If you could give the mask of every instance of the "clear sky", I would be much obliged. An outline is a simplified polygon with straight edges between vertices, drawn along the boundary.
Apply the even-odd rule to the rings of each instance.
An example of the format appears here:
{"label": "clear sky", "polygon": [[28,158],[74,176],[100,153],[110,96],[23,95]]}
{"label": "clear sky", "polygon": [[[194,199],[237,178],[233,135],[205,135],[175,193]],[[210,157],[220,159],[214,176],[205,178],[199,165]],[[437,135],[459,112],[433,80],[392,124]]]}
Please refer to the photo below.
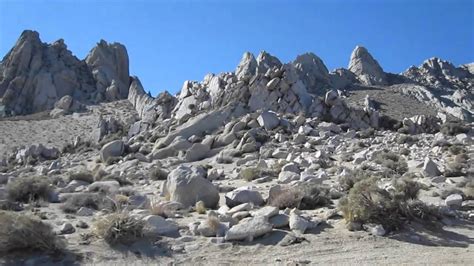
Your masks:
{"label": "clear sky", "polygon": [[425,59],[436,56],[452,62],[457,65],[474,61],[474,0],[374,0],[346,1],[334,0],[316,1],[240,0],[164,1],[142,0],[129,1],[111,0],[104,1],[94,0],[27,1],[23,0],[0,0],[0,56],[4,56],[13,45],[24,29],[38,30],[44,43],[63,38],[71,51],[82,60],[90,49],[101,39],[120,42],[126,45],[130,59],[131,74],[138,76],[146,89],[151,91],[153,95],[163,90],[178,92],[185,80],[201,80],[206,73],[216,73],[234,70],[244,52],[249,51],[257,55],[260,50],[266,50],[284,62],[292,61],[298,54],[311,51],[321,57],[330,70],[339,67],[347,67],[351,51],[357,45],[364,45],[379,62],[385,71],[398,73],[403,71],[411,65],[420,65]]}

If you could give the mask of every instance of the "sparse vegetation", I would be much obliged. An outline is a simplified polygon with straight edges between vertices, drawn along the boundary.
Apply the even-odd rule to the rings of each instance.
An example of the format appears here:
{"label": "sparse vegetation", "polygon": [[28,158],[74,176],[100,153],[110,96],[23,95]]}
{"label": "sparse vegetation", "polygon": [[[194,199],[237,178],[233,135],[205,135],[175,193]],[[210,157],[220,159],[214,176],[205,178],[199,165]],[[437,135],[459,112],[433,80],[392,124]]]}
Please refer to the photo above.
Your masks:
{"label": "sparse vegetation", "polygon": [[203,201],[197,201],[195,205],[195,209],[198,214],[204,214],[206,213],[206,209],[205,204]]}
{"label": "sparse vegetation", "polygon": [[169,174],[169,172],[164,169],[160,167],[155,167],[151,169],[150,170],[150,178],[153,180],[166,180]]}
{"label": "sparse vegetation", "polygon": [[13,181],[9,182],[6,188],[8,194],[8,198],[13,201],[17,201],[25,203],[42,200],[48,201],[52,190],[49,179],[43,176],[26,176],[24,177],[16,177]]}
{"label": "sparse vegetation", "polygon": [[378,164],[382,165],[400,175],[401,175],[408,171],[408,166],[405,160],[396,154],[387,150],[382,151],[376,155],[375,162]]}
{"label": "sparse vegetation", "polygon": [[441,125],[440,132],[444,134],[445,135],[453,136],[458,134],[465,133],[469,132],[469,127],[465,125],[464,124],[463,122],[459,121],[449,121]]}
{"label": "sparse vegetation", "polygon": [[65,247],[65,243],[58,239],[51,226],[37,219],[24,214],[19,214],[11,212],[0,211],[0,253],[4,253],[16,251],[39,251],[47,253],[60,253]]}
{"label": "sparse vegetation", "polygon": [[418,141],[418,138],[416,137],[410,136],[412,135],[406,135],[404,134],[397,137],[396,142],[399,144],[412,144]]}
{"label": "sparse vegetation", "polygon": [[331,201],[329,194],[329,189],[325,187],[318,185],[312,185],[308,186],[293,187],[285,189],[275,197],[271,199],[268,203],[268,205],[278,207],[279,209],[292,208],[296,208],[306,210],[314,209],[325,206],[329,205]]}
{"label": "sparse vegetation", "polygon": [[260,171],[258,168],[252,167],[248,167],[250,168],[242,168],[239,174],[239,177],[249,182],[253,180],[258,178],[260,175]]}
{"label": "sparse vegetation", "polygon": [[143,235],[144,222],[132,216],[126,212],[119,213],[113,213],[105,216],[98,220],[94,224],[95,234],[102,238],[110,245],[125,244],[125,245],[130,244],[140,239]]}
{"label": "sparse vegetation", "polygon": [[94,181],[94,177],[92,173],[88,171],[82,171],[74,173],[69,173],[69,181],[75,180],[82,181],[89,183],[95,182]]}
{"label": "sparse vegetation", "polygon": [[358,181],[350,190],[347,196],[340,200],[338,208],[342,211],[344,217],[347,222],[356,222],[364,224],[369,223],[381,224],[387,230],[391,231],[401,228],[404,222],[408,220],[419,220],[428,223],[439,220],[440,216],[436,207],[430,206],[416,199],[420,186],[411,181],[403,180],[398,180],[394,182],[393,190],[389,191],[380,188],[377,183],[378,179],[373,177]]}
{"label": "sparse vegetation", "polygon": [[77,193],[68,198],[65,203],[61,207],[64,212],[69,213],[76,213],[81,207],[85,207],[96,210],[105,210],[112,211],[116,209],[115,203],[109,198],[99,193]]}

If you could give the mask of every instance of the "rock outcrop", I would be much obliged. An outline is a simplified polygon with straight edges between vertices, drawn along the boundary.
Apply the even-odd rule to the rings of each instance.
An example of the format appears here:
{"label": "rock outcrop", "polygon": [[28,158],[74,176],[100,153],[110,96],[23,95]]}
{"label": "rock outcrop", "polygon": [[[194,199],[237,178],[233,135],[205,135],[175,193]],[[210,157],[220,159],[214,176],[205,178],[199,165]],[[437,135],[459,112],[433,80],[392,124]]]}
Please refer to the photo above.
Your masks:
{"label": "rock outcrop", "polygon": [[360,46],[356,46],[351,55],[349,64],[348,69],[355,74],[362,83],[366,85],[384,85],[387,83],[385,74],[383,70],[375,59],[371,55],[366,48]]}
{"label": "rock outcrop", "polygon": [[71,53],[62,39],[56,41],[51,44],[42,43],[37,32],[26,30],[21,35],[15,45],[4,58],[1,63],[0,88],[0,115],[4,116],[29,114],[52,109],[57,101],[63,97],[69,95],[75,100],[84,103],[95,103],[106,100],[114,100],[126,98],[128,94],[129,81],[128,72],[128,58],[126,50],[122,44],[108,44],[103,40],[91,52],[85,60],[80,60]]}

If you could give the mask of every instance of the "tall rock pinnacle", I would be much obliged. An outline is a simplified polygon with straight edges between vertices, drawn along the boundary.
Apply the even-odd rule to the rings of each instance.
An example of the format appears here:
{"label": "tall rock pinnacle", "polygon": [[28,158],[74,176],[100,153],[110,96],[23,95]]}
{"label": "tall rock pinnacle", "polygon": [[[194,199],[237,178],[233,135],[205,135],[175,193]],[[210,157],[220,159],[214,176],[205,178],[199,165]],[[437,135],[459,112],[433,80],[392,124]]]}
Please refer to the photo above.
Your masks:
{"label": "tall rock pinnacle", "polygon": [[386,76],[383,70],[375,59],[371,55],[366,48],[360,46],[356,46],[351,55],[351,56],[348,68],[349,70],[358,76],[361,82],[367,85],[382,85],[386,83]]}

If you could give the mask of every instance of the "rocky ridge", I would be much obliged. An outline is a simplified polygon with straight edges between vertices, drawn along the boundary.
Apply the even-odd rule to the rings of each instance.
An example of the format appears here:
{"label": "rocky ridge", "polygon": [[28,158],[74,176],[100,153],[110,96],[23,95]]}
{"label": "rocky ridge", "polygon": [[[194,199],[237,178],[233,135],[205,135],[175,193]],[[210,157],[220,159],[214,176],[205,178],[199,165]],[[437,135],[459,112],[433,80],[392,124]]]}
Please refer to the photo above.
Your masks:
{"label": "rocky ridge", "polygon": [[[357,47],[352,54],[349,68],[329,72],[320,58],[310,52],[284,64],[265,51],[256,56],[246,52],[234,72],[206,75],[203,81],[186,81],[176,96],[164,92],[156,97],[148,95],[137,77],[128,77],[129,86],[124,86],[128,71],[116,65],[126,65],[122,46],[101,42],[81,64],[90,72],[91,94],[64,95],[49,108],[54,108],[44,120],[24,121],[25,117],[0,121],[0,148],[8,150],[0,160],[0,219],[7,217],[40,217],[43,224],[50,226],[51,235],[67,242],[68,253],[59,259],[65,263],[107,263],[118,261],[146,263],[159,258],[160,262],[199,263],[255,263],[270,264],[283,261],[299,264],[322,261],[337,264],[353,261],[364,263],[367,257],[379,262],[398,262],[471,263],[474,213],[473,194],[474,152],[472,123],[456,120],[455,116],[469,121],[472,74],[466,74],[470,67],[451,68],[448,64],[420,66],[418,75],[385,73],[365,48]],[[57,262],[58,258],[23,254],[0,257],[0,263],[15,262],[32,264]],[[382,99],[388,95],[397,101],[389,107],[398,110],[397,117]],[[94,95],[94,101],[128,99],[90,105],[85,99]],[[449,95],[466,91],[461,101],[449,100]],[[448,245],[454,259],[438,249]],[[21,101],[8,98],[7,102],[23,108]],[[461,112],[453,112],[448,108],[460,108]],[[439,81],[427,78],[428,72]],[[48,67],[41,70],[51,75]],[[418,103],[427,109],[417,109]]]}

